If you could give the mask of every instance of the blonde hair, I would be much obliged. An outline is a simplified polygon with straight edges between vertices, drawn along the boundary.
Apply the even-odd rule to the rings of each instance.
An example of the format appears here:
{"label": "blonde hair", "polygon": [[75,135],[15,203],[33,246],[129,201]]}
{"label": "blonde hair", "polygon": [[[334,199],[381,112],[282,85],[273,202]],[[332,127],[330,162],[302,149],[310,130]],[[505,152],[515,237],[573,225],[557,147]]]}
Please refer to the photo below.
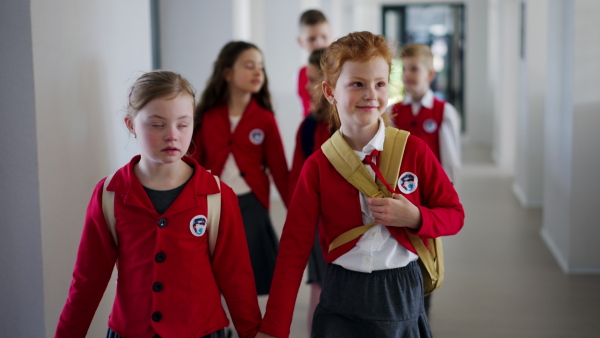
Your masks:
{"label": "blonde hair", "polygon": [[[392,52],[385,38],[367,31],[351,33],[333,42],[326,50],[321,61],[321,70],[324,81],[334,89],[341,72],[343,64],[348,61],[361,62],[366,62],[378,57],[382,57],[388,65],[391,71],[392,59]],[[340,121],[336,106],[332,104],[327,106],[327,115],[330,121],[330,126],[335,129],[339,129],[340,125]],[[386,126],[389,125],[389,116],[385,112],[382,116]],[[321,102],[321,97],[325,94],[319,91],[317,101]]]}
{"label": "blonde hair", "polygon": [[433,62],[433,55],[429,46],[424,44],[411,43],[406,45],[402,47],[399,54],[401,59],[412,57],[418,58],[429,70],[434,71]]}
{"label": "blonde hair", "polygon": [[170,71],[156,70],[144,74],[139,77],[131,87],[128,102],[126,113],[129,118],[133,119],[142,108],[151,101],[158,98],[175,97],[184,93],[189,94],[192,98],[192,108],[195,104],[195,90],[188,80],[179,74]]}

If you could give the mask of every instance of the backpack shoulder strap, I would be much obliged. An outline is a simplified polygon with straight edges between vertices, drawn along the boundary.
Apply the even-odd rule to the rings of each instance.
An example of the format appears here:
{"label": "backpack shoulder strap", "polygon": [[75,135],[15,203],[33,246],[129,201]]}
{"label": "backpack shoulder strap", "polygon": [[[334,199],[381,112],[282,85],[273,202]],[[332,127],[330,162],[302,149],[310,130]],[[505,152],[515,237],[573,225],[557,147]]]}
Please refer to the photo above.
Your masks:
{"label": "backpack shoulder strap", "polygon": [[[218,236],[219,225],[220,221],[221,209],[221,192],[215,194],[207,195],[208,215],[208,222],[207,226],[209,231],[208,235],[210,256],[212,256],[214,252]],[[219,178],[217,176],[213,175],[220,190],[221,187]]]}
{"label": "backpack shoulder strap", "polygon": [[[338,130],[322,147],[323,152],[334,167],[344,178],[365,195],[373,197],[380,197],[391,196],[391,194],[382,182],[375,182],[363,163],[349,146]],[[394,188],[397,180],[405,146],[409,133],[405,131],[387,127],[386,131],[384,145],[384,151],[380,154],[379,165],[385,180],[392,183]],[[337,237],[332,241],[329,247],[329,252],[353,240],[362,235],[372,227],[376,222],[373,222],[368,224],[348,230]]]}
{"label": "backpack shoulder strap", "polygon": [[[217,240],[221,210],[221,192],[207,196],[208,212],[209,244],[209,250],[212,257]],[[108,191],[107,188],[114,175],[113,173],[106,178],[103,186],[102,201],[102,208],[107,225],[115,243],[118,247],[118,240],[116,230],[116,220],[114,214],[114,199],[115,193],[112,191]],[[217,176],[214,176],[218,186],[220,187],[220,181]]]}
{"label": "backpack shoulder strap", "polygon": [[103,186],[102,199],[102,208],[103,212],[109,231],[113,238],[114,243],[118,246],[118,240],[116,230],[116,219],[114,213],[114,205],[115,191],[108,191],[107,189],[114,175],[114,173],[107,177],[105,181]]}
{"label": "backpack shoulder strap", "polygon": [[351,184],[365,195],[371,197],[385,197],[362,162],[346,142],[338,129],[321,147],[322,151],[337,171]]}
{"label": "backpack shoulder strap", "polygon": [[[408,131],[398,129],[391,127],[387,127],[385,132],[384,151],[380,155],[378,166],[385,180],[390,184],[393,189],[395,189],[400,169],[407,140],[410,134]],[[382,191],[386,191],[387,189],[384,184],[383,184],[377,180],[379,186]]]}
{"label": "backpack shoulder strap", "polygon": [[429,273],[432,280],[437,281],[441,276],[443,279],[444,267],[442,245],[441,238],[429,239],[429,250],[425,245],[422,240],[418,235],[412,234],[409,230],[405,228],[405,231],[411,243],[417,252],[422,264]]}

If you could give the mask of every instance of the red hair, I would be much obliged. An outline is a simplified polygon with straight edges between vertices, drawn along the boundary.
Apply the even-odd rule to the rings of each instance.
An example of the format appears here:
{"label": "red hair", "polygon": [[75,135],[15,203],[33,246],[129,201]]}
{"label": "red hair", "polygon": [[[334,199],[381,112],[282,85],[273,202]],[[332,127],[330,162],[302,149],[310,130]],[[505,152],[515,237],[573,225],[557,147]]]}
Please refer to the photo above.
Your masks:
{"label": "red hair", "polygon": [[[333,42],[326,50],[321,60],[321,70],[324,81],[334,88],[341,73],[344,63],[348,61],[360,62],[360,63],[369,61],[378,57],[382,57],[388,65],[390,70],[392,65],[392,52],[385,38],[367,31],[351,33]],[[337,129],[340,125],[339,116],[334,104],[327,107],[331,126]],[[385,113],[383,117],[387,126],[389,121],[389,117]],[[320,97],[325,95],[319,91],[317,102],[321,101]]]}

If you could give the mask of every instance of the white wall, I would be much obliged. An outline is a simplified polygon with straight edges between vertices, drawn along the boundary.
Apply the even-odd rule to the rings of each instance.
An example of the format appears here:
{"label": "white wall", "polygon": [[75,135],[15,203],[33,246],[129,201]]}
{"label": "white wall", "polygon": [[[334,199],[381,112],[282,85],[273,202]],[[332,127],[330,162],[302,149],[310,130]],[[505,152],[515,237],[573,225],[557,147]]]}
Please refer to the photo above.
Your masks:
{"label": "white wall", "polygon": [[[136,77],[151,68],[149,2],[142,0],[131,1],[105,0],[90,1],[64,0],[51,2],[36,0],[31,2],[33,58],[39,175],[39,191],[43,264],[45,330],[47,338],[53,335],[59,315],[66,298],[87,205],[95,184],[102,178],[127,162],[137,151],[137,146],[124,127],[122,120],[129,88]],[[112,299],[107,299],[99,309],[88,336],[98,337],[106,334],[106,323]]]}
{"label": "white wall", "polygon": [[565,2],[558,0],[550,0],[548,4],[548,17],[547,32],[555,43],[548,43],[547,66],[547,87],[544,127],[544,166],[543,227],[541,231],[541,235],[563,269],[568,271],[568,264],[571,241],[570,230],[571,210],[569,206],[572,195],[572,90],[573,82],[574,14],[574,7],[572,3]]}
{"label": "white wall", "polygon": [[2,121],[0,125],[0,157],[2,161],[0,168],[0,213],[3,219],[0,240],[0,309],[0,337],[44,337],[44,300],[40,221],[36,132],[32,46],[31,35],[30,5],[28,1],[10,0],[3,1],[0,13],[0,89],[0,102]]}
{"label": "white wall", "polygon": [[597,82],[600,72],[597,61],[600,56],[600,46],[589,43],[600,26],[596,14],[600,9],[600,2],[567,2],[553,0],[548,2],[548,72],[545,124],[544,193],[544,218],[541,234],[563,270],[568,273],[600,273],[600,248],[597,244],[600,237],[597,213],[597,197],[600,186],[598,175],[600,171],[600,137],[597,130],[600,125],[600,100],[597,95]]}
{"label": "white wall", "polygon": [[[180,73],[190,81],[198,93],[197,98],[204,88],[211,73],[213,64],[221,48],[228,42],[234,39],[234,1],[211,1],[182,0],[178,1],[159,1],[161,68]],[[236,21],[240,24],[235,27],[238,35],[244,34],[240,30],[245,27],[242,22]],[[238,20],[245,15],[241,13],[237,15]]]}
{"label": "white wall", "polygon": [[571,237],[573,242],[569,270],[573,272],[594,272],[600,274],[600,247],[597,243],[600,239],[600,229],[598,217],[598,194],[600,190],[600,97],[598,93],[600,73],[600,46],[592,41],[598,41],[597,33],[600,29],[600,23],[597,16],[600,11],[600,2],[594,1],[575,1],[575,25],[573,89],[573,138],[572,197],[570,204],[572,218]]}
{"label": "white wall", "polygon": [[543,184],[543,147],[544,115],[546,88],[546,65],[548,36],[546,27],[548,23],[547,12],[547,0],[528,0],[526,2],[525,59],[519,59],[519,84],[518,88],[519,98],[519,107],[517,121],[517,142],[514,173],[515,177],[513,189],[522,206],[538,208],[542,206]]}

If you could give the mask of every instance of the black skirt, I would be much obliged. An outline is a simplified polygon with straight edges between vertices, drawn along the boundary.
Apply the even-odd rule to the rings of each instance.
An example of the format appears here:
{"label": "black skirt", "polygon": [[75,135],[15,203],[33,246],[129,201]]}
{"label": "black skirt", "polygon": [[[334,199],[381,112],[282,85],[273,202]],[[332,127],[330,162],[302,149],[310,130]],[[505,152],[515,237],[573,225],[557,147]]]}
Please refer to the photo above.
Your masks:
{"label": "black skirt", "polygon": [[316,338],[329,338],[346,337],[350,338],[375,337],[431,338],[432,336],[423,303],[423,285],[421,273],[418,264],[411,262],[407,267],[377,271],[370,273],[355,272],[334,264],[328,264],[319,303],[314,313],[311,337]]}
{"label": "black skirt", "polygon": [[265,295],[269,294],[271,283],[273,277],[278,249],[278,239],[271,222],[268,211],[259,201],[252,192],[244,195],[238,195],[238,200],[244,225],[248,247],[256,284],[257,295]]}
{"label": "black skirt", "polygon": [[313,247],[310,254],[308,264],[308,278],[307,283],[309,284],[314,283],[323,284],[323,279],[325,274],[326,264],[319,241],[318,230],[317,230]]}

